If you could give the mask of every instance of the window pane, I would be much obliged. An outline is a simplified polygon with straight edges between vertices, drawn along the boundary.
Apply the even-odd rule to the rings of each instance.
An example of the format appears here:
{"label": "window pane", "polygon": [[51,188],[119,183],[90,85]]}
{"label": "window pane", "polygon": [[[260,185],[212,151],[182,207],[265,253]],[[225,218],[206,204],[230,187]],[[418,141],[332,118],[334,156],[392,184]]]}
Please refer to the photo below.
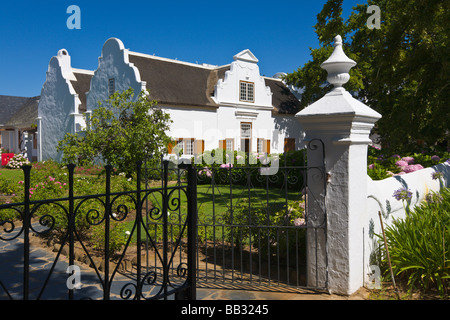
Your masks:
{"label": "window pane", "polygon": [[226,142],[226,150],[233,151],[233,140],[231,139],[227,139]]}
{"label": "window pane", "polygon": [[244,138],[251,138],[251,124],[247,123],[242,123],[241,126],[241,137]]}
{"label": "window pane", "polygon": [[194,153],[193,154],[194,147],[193,140],[189,139],[188,139],[186,140],[185,141],[185,149],[186,149],[184,153],[184,154],[189,155],[193,155]]}
{"label": "window pane", "polygon": [[254,87],[253,83],[248,83],[247,86],[247,101],[253,102],[254,100]]}
{"label": "window pane", "polygon": [[109,79],[108,87],[109,95],[110,96],[114,94],[115,90],[115,79]]}
{"label": "window pane", "polygon": [[264,139],[258,139],[257,152],[260,153],[264,152]]}
{"label": "window pane", "polygon": [[247,100],[247,83],[244,82],[240,82],[240,100],[245,101]]}

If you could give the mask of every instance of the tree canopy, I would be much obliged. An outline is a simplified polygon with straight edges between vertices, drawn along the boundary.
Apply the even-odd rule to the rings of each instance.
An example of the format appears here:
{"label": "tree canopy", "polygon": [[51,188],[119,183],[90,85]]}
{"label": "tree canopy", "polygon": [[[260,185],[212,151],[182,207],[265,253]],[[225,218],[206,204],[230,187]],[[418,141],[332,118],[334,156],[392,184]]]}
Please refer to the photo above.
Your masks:
{"label": "tree canopy", "polygon": [[[383,118],[378,121],[374,130],[380,135],[381,145],[396,151],[442,147],[450,147],[448,141],[450,136],[448,104],[449,88],[449,29],[450,13],[449,2],[441,0],[369,0],[367,4],[357,5],[346,21],[342,17],[342,0],[329,0],[317,16],[317,23],[314,27],[321,47],[311,50],[312,60],[286,77],[287,82],[304,89],[301,102],[303,108],[319,99],[332,88],[326,81],[327,72],[319,67],[333,52],[333,38],[339,34],[343,39],[345,53],[359,64],[350,71],[351,79],[344,87],[355,97],[382,114]],[[380,10],[380,28],[368,28],[368,20],[372,14],[367,8],[375,4]]]}
{"label": "tree canopy", "polygon": [[137,161],[147,160],[151,165],[158,165],[162,154],[167,153],[167,147],[171,139],[167,134],[171,121],[170,116],[158,107],[156,101],[150,101],[146,92],[141,92],[138,97],[134,98],[133,88],[122,92],[115,92],[107,101],[99,102],[99,107],[94,110],[89,118],[86,118],[87,127],[74,134],[67,133],[58,145],[58,150],[63,150],[63,161],[67,163],[73,163],[81,165],[99,160],[115,167],[119,172],[123,172],[129,175],[135,170]]}

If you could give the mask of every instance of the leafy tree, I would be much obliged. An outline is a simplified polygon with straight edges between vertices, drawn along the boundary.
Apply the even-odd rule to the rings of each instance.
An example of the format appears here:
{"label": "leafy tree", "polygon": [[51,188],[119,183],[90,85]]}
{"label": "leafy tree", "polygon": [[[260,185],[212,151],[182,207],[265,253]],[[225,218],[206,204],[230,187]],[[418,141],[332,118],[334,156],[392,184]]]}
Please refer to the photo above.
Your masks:
{"label": "leafy tree", "polygon": [[104,102],[99,102],[99,107],[93,111],[89,119],[86,119],[88,126],[80,132],[75,134],[67,133],[58,145],[58,151],[63,151],[63,162],[68,163],[74,163],[81,165],[92,163],[97,160],[101,160],[111,165],[121,172],[125,172],[129,176],[135,170],[137,161],[149,160],[151,165],[157,165],[161,155],[167,152],[167,147],[171,139],[166,133],[169,129],[170,116],[157,107],[156,101],[150,101],[144,91],[135,100],[133,90],[131,88],[121,93],[117,92]]}
{"label": "leafy tree", "polygon": [[[338,33],[343,37],[345,53],[359,64],[350,71],[351,78],[346,87],[354,96],[382,114],[383,118],[379,120],[375,129],[380,136],[383,147],[389,147],[394,151],[415,150],[419,148],[434,148],[438,145],[446,146],[450,137],[448,104],[449,88],[449,24],[450,12],[448,2],[440,0],[369,0],[367,4],[356,6],[346,22],[341,18],[343,0],[329,0],[318,15],[315,27],[321,47],[311,50],[312,60],[287,76],[287,82],[304,88],[301,104],[305,107],[320,98],[332,88],[326,81],[327,74],[319,65],[326,60],[333,50],[333,39]],[[366,10],[371,5],[376,5],[380,8],[381,18],[381,29],[369,29],[366,22],[372,14]]]}

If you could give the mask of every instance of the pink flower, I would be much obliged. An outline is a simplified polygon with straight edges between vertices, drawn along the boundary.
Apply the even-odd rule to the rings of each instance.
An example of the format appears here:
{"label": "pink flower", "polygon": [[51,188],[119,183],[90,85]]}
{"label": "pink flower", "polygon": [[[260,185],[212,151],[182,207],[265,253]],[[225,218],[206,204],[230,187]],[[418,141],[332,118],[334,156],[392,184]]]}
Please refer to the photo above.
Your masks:
{"label": "pink flower", "polygon": [[423,166],[419,164],[415,164],[417,165],[409,165],[403,168],[403,170],[405,173],[409,173],[419,170],[423,169]]}
{"label": "pink flower", "polygon": [[302,226],[306,225],[305,219],[301,218],[298,218],[294,219],[294,225],[297,226]]}
{"label": "pink flower", "polygon": [[25,182],[23,181],[18,181],[19,184],[23,184]]}
{"label": "pink flower", "polygon": [[402,160],[407,162],[409,164],[413,164],[414,162],[414,158],[412,157],[403,157]]}
{"label": "pink flower", "polygon": [[369,167],[369,169],[374,169],[375,168],[375,164],[370,164]]}
{"label": "pink flower", "polygon": [[400,167],[406,167],[408,164],[409,163],[403,160],[400,160],[396,162],[396,165]]}

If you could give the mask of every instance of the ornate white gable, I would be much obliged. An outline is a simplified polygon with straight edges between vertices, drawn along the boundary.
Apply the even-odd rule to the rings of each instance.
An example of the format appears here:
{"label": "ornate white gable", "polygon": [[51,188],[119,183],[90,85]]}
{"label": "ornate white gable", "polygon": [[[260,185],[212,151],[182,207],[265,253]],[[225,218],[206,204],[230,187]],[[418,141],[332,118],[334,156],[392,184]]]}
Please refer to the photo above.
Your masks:
{"label": "ornate white gable", "polygon": [[139,71],[129,60],[128,54],[129,50],[125,48],[121,40],[116,38],[110,38],[105,43],[102,49],[102,54],[99,58],[98,68],[95,70],[94,75],[91,81],[91,89],[87,94],[87,107],[88,111],[98,107],[98,101],[104,101],[108,99],[109,93],[108,84],[110,79],[114,79],[115,91],[124,91],[131,87],[134,89],[134,93],[138,94],[141,90],[145,90],[146,86],[145,80],[142,82]]}
{"label": "ornate white gable", "polygon": [[[256,57],[250,50],[246,49],[237,54],[233,57],[234,59],[230,66],[230,70],[226,71],[224,79],[219,79],[215,88],[214,98],[215,102],[223,106],[235,106],[254,109],[272,109],[272,93],[269,87],[265,85],[265,80],[260,74],[258,63],[259,61]],[[253,92],[254,94],[253,101],[242,101],[240,94],[241,82],[244,82],[253,84]]]}

